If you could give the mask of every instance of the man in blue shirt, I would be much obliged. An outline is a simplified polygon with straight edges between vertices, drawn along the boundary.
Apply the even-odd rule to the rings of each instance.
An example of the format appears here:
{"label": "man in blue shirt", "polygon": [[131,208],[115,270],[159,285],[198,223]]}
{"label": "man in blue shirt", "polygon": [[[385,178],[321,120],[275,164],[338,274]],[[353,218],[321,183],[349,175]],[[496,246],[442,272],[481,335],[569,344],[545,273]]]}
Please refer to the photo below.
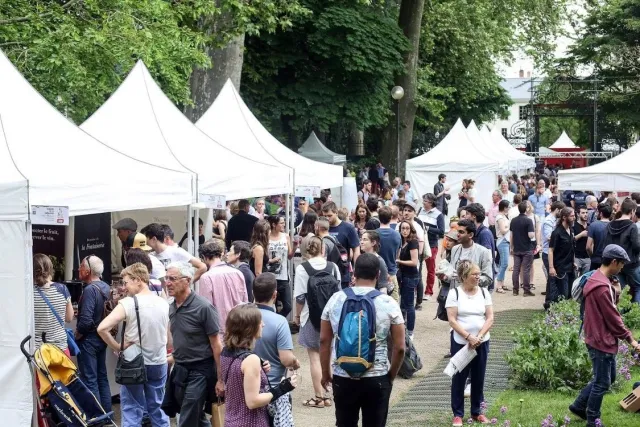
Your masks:
{"label": "man in blue shirt", "polygon": [[[385,262],[388,270],[389,283],[388,288],[388,294],[392,296],[397,302],[399,300],[397,274],[398,269],[396,261],[402,242],[399,232],[391,228],[390,223],[392,216],[392,209],[386,206],[379,209],[378,213],[381,227],[377,230],[380,238],[380,247],[379,254]],[[389,287],[392,287],[391,291],[389,293]]]}
{"label": "man in blue shirt", "polygon": [[[293,353],[293,342],[287,319],[276,313],[275,306],[277,295],[277,283],[276,276],[272,273],[262,273],[255,278],[253,289],[255,302],[262,315],[263,328],[261,337],[256,340],[254,351],[261,359],[269,362],[271,369],[267,374],[270,384],[279,384],[285,374],[287,368],[300,369],[300,363]],[[292,408],[290,393],[278,398],[276,404],[278,409],[291,414]]]}
{"label": "man in blue shirt", "polygon": [[[349,260],[355,262],[360,254],[360,241],[355,227],[351,224],[340,220],[337,215],[337,206],[332,202],[328,202],[323,205],[322,210],[323,215],[328,219],[330,225],[329,234],[341,245],[345,248],[349,256]],[[341,277],[342,282],[341,285],[343,289],[349,286],[351,279],[351,274],[348,272]]]}
{"label": "man in blue shirt", "polygon": [[411,184],[408,180],[403,182],[403,188],[405,192],[405,200],[415,203],[417,202],[417,198],[411,188]]}
{"label": "man in blue shirt", "polygon": [[539,222],[542,223],[547,215],[547,206],[550,205],[550,200],[545,194],[545,186],[544,181],[540,180],[537,185],[536,192],[528,199],[532,204],[534,208],[534,213],[538,218]]}
{"label": "man in blue shirt", "polygon": [[[485,219],[485,209],[480,203],[472,203],[466,207],[467,215],[467,219],[474,221],[476,227],[476,231],[473,238],[474,242],[490,250],[493,262],[495,265],[495,254],[496,250],[495,241],[492,233],[483,223]],[[493,281],[488,287],[488,291],[493,291],[494,287]],[[495,274],[493,274],[491,279],[495,279]]]}

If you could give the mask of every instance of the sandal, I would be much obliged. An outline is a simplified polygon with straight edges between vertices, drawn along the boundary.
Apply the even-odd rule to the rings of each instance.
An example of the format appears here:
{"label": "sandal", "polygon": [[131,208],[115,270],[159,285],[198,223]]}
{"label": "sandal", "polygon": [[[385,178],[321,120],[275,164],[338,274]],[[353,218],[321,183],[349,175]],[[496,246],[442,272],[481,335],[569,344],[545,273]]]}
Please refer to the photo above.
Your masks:
{"label": "sandal", "polygon": [[506,291],[502,288],[498,287],[497,289],[496,287],[496,292],[502,294],[506,293]]}
{"label": "sandal", "polygon": [[330,397],[324,397],[323,399],[324,403],[324,407],[331,407],[332,405],[332,398]]}
{"label": "sandal", "polygon": [[505,291],[510,291],[511,289],[506,286],[502,286],[502,289]]}
{"label": "sandal", "polygon": [[303,402],[303,406],[308,407],[319,408],[323,408],[325,407],[324,400],[323,398],[319,397],[316,396],[315,398],[311,398]]}

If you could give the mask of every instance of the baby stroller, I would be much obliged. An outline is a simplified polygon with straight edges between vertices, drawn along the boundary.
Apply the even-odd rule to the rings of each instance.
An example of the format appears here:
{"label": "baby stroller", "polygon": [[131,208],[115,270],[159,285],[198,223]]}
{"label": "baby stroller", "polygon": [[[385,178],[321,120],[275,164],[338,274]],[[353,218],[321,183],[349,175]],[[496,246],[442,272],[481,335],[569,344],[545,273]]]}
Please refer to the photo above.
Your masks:
{"label": "baby stroller", "polygon": [[39,386],[37,392],[39,397],[38,407],[43,419],[48,427],[87,427],[116,426],[112,419],[113,412],[106,413],[96,398],[78,376],[76,367],[69,357],[56,346],[45,342],[45,337],[43,333],[43,344],[32,356],[25,348],[25,344],[32,338],[28,335],[20,345],[21,350],[28,362],[33,376],[34,366]]}

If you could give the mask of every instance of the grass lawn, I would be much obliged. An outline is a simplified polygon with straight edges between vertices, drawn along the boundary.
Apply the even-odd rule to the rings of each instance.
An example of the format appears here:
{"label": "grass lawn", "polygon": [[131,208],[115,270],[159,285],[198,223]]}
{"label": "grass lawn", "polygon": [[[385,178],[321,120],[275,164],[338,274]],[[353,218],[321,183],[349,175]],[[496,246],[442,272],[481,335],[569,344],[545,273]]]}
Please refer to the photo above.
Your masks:
{"label": "grass lawn", "polygon": [[[578,394],[567,394],[559,392],[526,391],[518,390],[508,390],[501,393],[493,402],[487,415],[490,419],[494,417],[498,419],[497,425],[502,426],[505,420],[511,420],[511,427],[539,427],[548,414],[553,414],[554,425],[562,427],[564,417],[568,415],[571,419],[569,426],[585,426],[586,422],[576,417],[567,409]],[[622,387],[619,391],[614,391],[605,395],[602,406],[602,421],[606,427],[635,427],[640,426],[640,413],[630,413],[622,410],[618,402],[631,392],[631,388],[634,382],[640,381],[640,370],[636,366],[633,370],[631,381],[624,381]],[[503,415],[499,412],[502,406],[507,406],[507,413]]]}

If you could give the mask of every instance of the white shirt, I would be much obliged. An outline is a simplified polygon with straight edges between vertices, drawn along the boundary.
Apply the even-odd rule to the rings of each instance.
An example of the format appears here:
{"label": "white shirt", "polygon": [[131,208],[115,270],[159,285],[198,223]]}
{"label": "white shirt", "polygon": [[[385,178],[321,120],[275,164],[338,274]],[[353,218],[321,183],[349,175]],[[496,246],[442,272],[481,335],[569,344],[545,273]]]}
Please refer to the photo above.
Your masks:
{"label": "white shirt", "polygon": [[423,252],[424,245],[425,241],[425,234],[424,230],[421,225],[417,222],[416,223],[415,218],[412,223],[416,231],[417,238],[419,243],[419,254],[422,254]]}
{"label": "white shirt", "polygon": [[[453,307],[457,307],[458,311],[457,316],[457,320],[461,327],[473,336],[477,336],[485,323],[486,317],[486,307],[492,305],[491,293],[485,289],[483,294],[483,289],[477,288],[475,295],[471,296],[467,295],[463,290],[462,285],[456,288],[458,291],[458,297],[456,297],[456,293],[453,289],[449,291],[445,305],[446,308]],[[455,342],[462,345],[467,343],[464,337],[460,336],[457,332],[453,331]],[[482,341],[487,341],[491,338],[488,331]]]}
{"label": "white shirt", "polygon": [[474,188],[472,188],[467,190],[467,194],[468,198],[472,198],[473,200],[474,201],[469,200],[468,203],[476,203],[477,201],[477,190]]}
{"label": "white shirt", "polygon": [[182,248],[176,247],[167,246],[167,248],[162,252],[154,255],[162,263],[165,268],[170,264],[174,262],[188,262],[192,259],[192,255]]}
{"label": "white shirt", "polygon": [[[296,267],[294,283],[294,299],[301,295],[307,294],[309,277],[304,267],[301,264]],[[308,260],[312,268],[316,270],[322,270],[326,268],[328,262],[323,258],[315,257]],[[305,326],[309,318],[309,310],[307,301],[305,299],[305,303],[301,313],[300,324],[301,327]],[[334,275],[340,283],[341,277],[338,267],[334,265]]]}
{"label": "white shirt", "polygon": [[520,213],[517,205],[513,205],[508,211],[508,217],[511,221],[512,220],[516,217],[519,216]]}
{"label": "white shirt", "polygon": [[150,273],[150,278],[153,279],[158,280],[164,278],[166,274],[166,270],[165,267],[161,261],[154,255],[149,255],[152,265],[152,270]]}
{"label": "white shirt", "polygon": [[499,194],[500,193],[501,200],[506,200],[511,204],[513,204],[513,200],[515,195],[513,192],[509,191],[508,190],[507,194],[503,194],[500,190]]}
{"label": "white shirt", "polygon": [[[167,337],[167,330],[169,322],[169,305],[167,301],[153,293],[144,295],[135,295],[138,302],[142,342],[142,352],[144,359],[146,365],[161,365],[167,363],[166,351]],[[134,301],[132,297],[125,297],[118,302],[125,308],[126,318],[125,340],[134,343],[139,346],[140,342],[139,338]]]}

